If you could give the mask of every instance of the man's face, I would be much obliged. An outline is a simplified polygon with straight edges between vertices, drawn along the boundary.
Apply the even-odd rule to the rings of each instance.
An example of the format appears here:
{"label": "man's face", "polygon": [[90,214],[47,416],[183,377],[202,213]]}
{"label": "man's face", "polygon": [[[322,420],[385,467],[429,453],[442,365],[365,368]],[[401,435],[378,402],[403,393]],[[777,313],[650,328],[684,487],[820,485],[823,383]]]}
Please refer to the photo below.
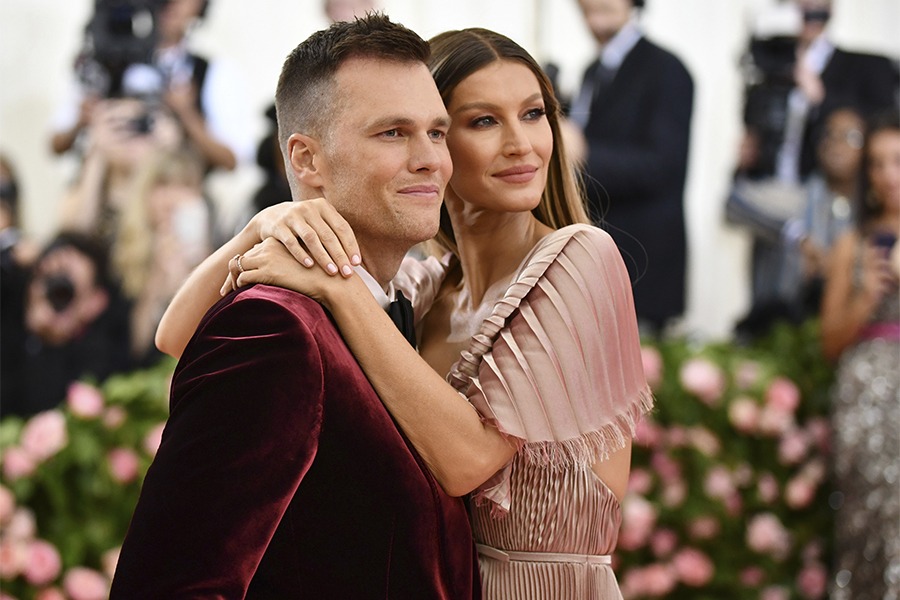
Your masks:
{"label": "man's face", "polygon": [[632,11],[632,0],[579,0],[579,4],[585,19],[586,23],[597,41],[602,44],[608,43],[628,21]]}
{"label": "man's face", "polygon": [[440,207],[445,187],[453,170],[445,139],[449,118],[427,66],[421,63],[406,63],[364,58],[353,58],[342,64],[336,75],[335,96],[338,108],[326,124],[329,133],[322,142],[322,159],[319,163],[323,179],[322,192],[351,225],[363,249],[371,256],[383,249],[408,248],[435,235],[438,228]]}

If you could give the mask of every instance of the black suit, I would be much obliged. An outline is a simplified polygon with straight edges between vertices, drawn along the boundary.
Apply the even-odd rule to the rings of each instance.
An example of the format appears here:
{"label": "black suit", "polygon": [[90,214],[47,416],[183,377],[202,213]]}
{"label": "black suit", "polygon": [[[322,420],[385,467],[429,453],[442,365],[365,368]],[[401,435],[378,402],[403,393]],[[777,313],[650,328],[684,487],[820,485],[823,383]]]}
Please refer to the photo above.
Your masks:
{"label": "black suit", "polygon": [[887,57],[845,51],[836,48],[820,76],[826,93],[822,104],[810,110],[807,120],[801,153],[800,172],[802,178],[806,178],[814,169],[816,163],[815,150],[827,117],[833,110],[844,107],[853,107],[865,116],[893,107],[897,108],[898,71]]}
{"label": "black suit", "polygon": [[[693,100],[693,80],[683,64],[672,54],[642,37],[627,55],[610,83],[598,92],[593,99],[584,132],[589,146],[586,168],[588,199],[593,218],[612,235],[622,253],[634,285],[637,318],[659,328],[670,318],[682,315],[685,305],[686,238],[683,207]],[[585,73],[587,77],[598,68],[596,60]]]}

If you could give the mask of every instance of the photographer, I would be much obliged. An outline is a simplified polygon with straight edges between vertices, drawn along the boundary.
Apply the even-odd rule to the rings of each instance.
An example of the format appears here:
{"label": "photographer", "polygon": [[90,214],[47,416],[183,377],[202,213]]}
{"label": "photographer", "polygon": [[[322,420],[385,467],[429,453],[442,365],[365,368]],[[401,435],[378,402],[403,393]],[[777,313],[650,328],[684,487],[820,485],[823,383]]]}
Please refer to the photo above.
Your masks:
{"label": "photographer", "polygon": [[149,112],[144,127],[153,128],[152,108],[161,104],[176,117],[187,138],[204,159],[208,168],[231,170],[251,156],[253,151],[247,109],[243,106],[242,87],[231,72],[218,62],[206,59],[189,51],[189,34],[207,11],[208,0],[96,0],[94,15],[86,28],[85,46],[76,62],[77,83],[71,93],[71,97],[54,118],[51,146],[55,153],[61,154],[82,143],[81,139],[92,126],[97,105],[106,98],[139,98],[147,103]]}
{"label": "photographer", "polygon": [[19,397],[3,399],[3,414],[26,416],[56,407],[65,399],[68,385],[77,379],[90,377],[99,381],[111,374],[128,369],[128,330],[127,311],[107,273],[106,254],[103,248],[88,237],[73,233],[60,233],[43,251],[34,266],[28,287],[25,311],[26,337],[24,352],[24,391]]}

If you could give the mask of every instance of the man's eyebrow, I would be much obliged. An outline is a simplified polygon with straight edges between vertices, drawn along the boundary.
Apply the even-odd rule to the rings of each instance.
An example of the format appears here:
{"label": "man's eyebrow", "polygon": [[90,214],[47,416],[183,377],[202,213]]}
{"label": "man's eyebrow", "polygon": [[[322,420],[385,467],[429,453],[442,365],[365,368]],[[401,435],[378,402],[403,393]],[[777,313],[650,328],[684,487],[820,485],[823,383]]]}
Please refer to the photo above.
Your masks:
{"label": "man's eyebrow", "polygon": [[[373,130],[389,129],[399,127],[414,127],[418,122],[410,117],[396,116],[388,116],[383,118],[375,120],[369,125],[368,129]],[[450,118],[447,116],[442,116],[432,120],[430,127],[440,127],[447,128],[450,124]]]}

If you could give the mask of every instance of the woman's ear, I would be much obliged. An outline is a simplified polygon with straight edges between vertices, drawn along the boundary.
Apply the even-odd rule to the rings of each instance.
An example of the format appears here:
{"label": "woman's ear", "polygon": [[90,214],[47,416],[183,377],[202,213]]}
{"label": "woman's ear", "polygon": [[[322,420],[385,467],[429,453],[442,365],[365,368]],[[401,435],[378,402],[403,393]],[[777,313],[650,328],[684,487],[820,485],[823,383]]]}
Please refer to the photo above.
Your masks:
{"label": "woman's ear", "polygon": [[320,167],[322,163],[321,156],[322,149],[319,140],[304,134],[294,133],[289,138],[287,144],[287,150],[289,157],[289,163],[298,181],[302,185],[313,188],[321,188],[324,181],[324,176]]}

